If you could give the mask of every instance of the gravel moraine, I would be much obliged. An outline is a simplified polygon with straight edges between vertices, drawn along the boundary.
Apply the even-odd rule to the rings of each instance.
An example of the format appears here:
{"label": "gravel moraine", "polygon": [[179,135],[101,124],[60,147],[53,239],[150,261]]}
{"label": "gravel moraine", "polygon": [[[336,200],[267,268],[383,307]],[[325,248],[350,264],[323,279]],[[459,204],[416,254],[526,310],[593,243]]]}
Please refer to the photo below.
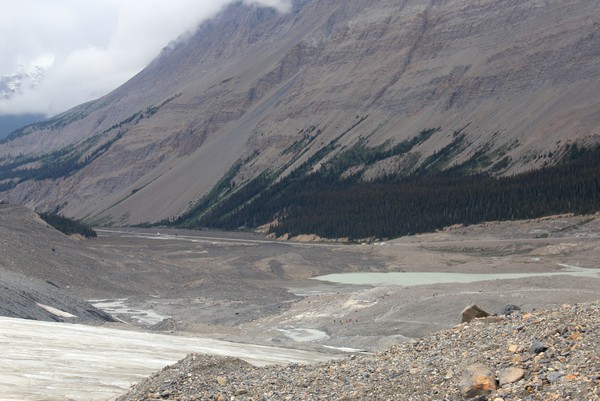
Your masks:
{"label": "gravel moraine", "polygon": [[507,316],[480,319],[400,345],[374,355],[353,355],[347,358],[309,366],[300,365],[255,367],[237,359],[192,354],[134,386],[118,401],[149,400],[212,400],[216,401],[327,400],[460,400],[469,399],[461,385],[471,367],[484,365],[495,377],[495,383],[473,399],[482,401],[523,400],[600,400],[600,300],[592,303],[573,305],[564,305],[552,310],[527,313],[517,311]]}

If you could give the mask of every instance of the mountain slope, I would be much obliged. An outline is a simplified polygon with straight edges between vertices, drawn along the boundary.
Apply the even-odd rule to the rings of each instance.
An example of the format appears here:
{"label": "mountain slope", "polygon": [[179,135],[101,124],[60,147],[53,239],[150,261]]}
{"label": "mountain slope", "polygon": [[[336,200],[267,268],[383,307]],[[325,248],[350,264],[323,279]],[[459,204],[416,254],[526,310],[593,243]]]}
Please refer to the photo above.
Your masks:
{"label": "mountain slope", "polygon": [[[392,153],[374,163],[351,165],[347,172],[367,180],[386,174],[410,174],[443,149],[454,146],[446,159],[434,166],[442,170],[478,157],[473,170],[509,174],[557,162],[571,142],[595,143],[600,133],[600,23],[600,10],[592,0],[495,2],[391,0],[338,1],[296,0],[292,12],[283,16],[270,9],[233,5],[214,20],[202,25],[195,34],[165,49],[161,55],[136,77],[104,98],[78,107],[44,123],[31,126],[0,145],[0,157],[6,158],[2,185],[8,201],[42,209],[59,208],[63,213],[104,224],[132,224],[157,221],[181,215],[219,183],[232,193],[268,169],[275,177],[284,177],[310,159],[312,171],[354,144],[390,146],[411,140],[428,129],[438,129],[402,153]],[[18,155],[29,155],[10,165]]]}
{"label": "mountain slope", "polygon": [[[98,276],[97,272],[106,267],[104,263],[94,259],[94,255],[82,248],[79,243],[48,226],[38,215],[23,207],[18,206],[0,205],[0,242],[2,253],[0,260],[0,315],[28,319],[51,321],[65,321],[73,323],[94,323],[116,321],[111,316],[83,300],[96,294],[95,290],[89,290],[92,284],[101,292],[108,287],[106,278]],[[90,285],[90,277],[94,277]]]}

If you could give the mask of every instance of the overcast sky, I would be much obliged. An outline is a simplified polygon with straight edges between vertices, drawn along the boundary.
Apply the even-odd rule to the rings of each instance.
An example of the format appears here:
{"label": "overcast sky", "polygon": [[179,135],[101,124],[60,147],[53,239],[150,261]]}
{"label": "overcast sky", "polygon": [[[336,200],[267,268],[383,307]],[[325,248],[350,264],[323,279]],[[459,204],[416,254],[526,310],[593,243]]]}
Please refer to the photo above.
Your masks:
{"label": "overcast sky", "polygon": [[[192,30],[202,21],[213,16],[226,5],[236,0],[2,0],[0,10],[0,77],[31,69],[35,66],[45,67],[45,77],[35,89],[21,88],[22,93],[8,100],[0,99],[0,114],[39,113],[53,115],[84,102],[102,96],[126,81],[142,69],[170,42],[186,32]],[[276,7],[284,12],[290,0],[245,0],[243,2]]]}

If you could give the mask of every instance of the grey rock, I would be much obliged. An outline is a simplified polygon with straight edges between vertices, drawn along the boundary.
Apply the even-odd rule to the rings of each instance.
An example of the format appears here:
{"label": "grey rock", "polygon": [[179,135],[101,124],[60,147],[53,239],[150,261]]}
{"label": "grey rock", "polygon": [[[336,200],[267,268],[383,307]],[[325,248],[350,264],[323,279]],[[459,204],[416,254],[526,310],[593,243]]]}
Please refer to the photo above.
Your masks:
{"label": "grey rock", "polygon": [[551,383],[557,382],[558,381],[563,377],[563,373],[557,372],[551,372],[547,374],[546,379]]}
{"label": "grey rock", "polygon": [[522,379],[525,375],[526,371],[521,368],[512,367],[502,370],[499,374],[499,381],[500,387],[507,384],[514,383]]}
{"label": "grey rock", "polygon": [[544,352],[548,349],[548,346],[545,344],[537,340],[534,340],[530,349],[530,353],[534,354],[538,354]]}
{"label": "grey rock", "polygon": [[505,306],[502,312],[503,315],[507,315],[507,316],[515,312],[520,312],[521,310],[521,308],[515,305],[511,304]]}
{"label": "grey rock", "polygon": [[[552,311],[535,313],[537,324],[526,324],[526,330],[518,332],[514,329],[525,323],[518,317],[504,320],[500,325],[475,324],[467,328],[461,326],[428,336],[417,341],[400,344],[380,354],[346,356],[341,359],[316,365],[270,366],[258,369],[236,359],[200,355],[192,356],[138,384],[126,395],[119,397],[118,401],[137,401],[163,383],[174,383],[171,399],[228,399],[235,394],[238,385],[248,392],[238,399],[271,401],[332,399],[337,400],[401,400],[411,401],[434,400],[439,401],[462,400],[496,401],[511,400],[600,400],[600,389],[597,385],[600,362],[596,357],[599,337],[593,332],[582,336],[577,342],[582,346],[573,348],[570,355],[562,361],[550,357],[550,362],[563,364],[564,373],[548,372],[549,366],[540,364],[533,354],[517,355],[505,353],[509,344],[519,343],[519,347],[544,339],[558,327],[563,325],[595,328],[600,320],[600,300],[589,304],[562,307]],[[574,344],[559,335],[552,338],[551,351],[557,352]],[[230,388],[220,388],[214,379],[220,376],[229,378]],[[503,383],[513,382],[498,389],[494,372]],[[473,364],[473,361],[485,361],[485,364]],[[362,376],[367,371],[371,377]]]}

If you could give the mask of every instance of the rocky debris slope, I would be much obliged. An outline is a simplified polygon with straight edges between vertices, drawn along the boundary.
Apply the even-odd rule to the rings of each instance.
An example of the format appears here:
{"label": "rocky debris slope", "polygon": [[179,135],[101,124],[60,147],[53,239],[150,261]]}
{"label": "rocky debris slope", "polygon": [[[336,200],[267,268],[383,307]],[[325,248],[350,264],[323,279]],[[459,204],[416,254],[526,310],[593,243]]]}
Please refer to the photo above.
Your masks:
{"label": "rocky debris slope", "polygon": [[117,282],[108,278],[102,273],[108,269],[115,270],[115,265],[105,260],[103,255],[96,253],[79,241],[69,237],[53,228],[32,211],[20,206],[0,204],[0,268],[47,282],[51,282],[53,286],[67,290],[71,294],[86,299],[101,297],[107,292],[118,292],[124,295],[129,289],[131,284]]}
{"label": "rocky debris slope", "polygon": [[101,288],[108,288],[107,279],[99,274],[107,264],[99,261],[97,256],[88,250],[78,241],[68,237],[51,227],[36,214],[24,207],[0,204],[0,316],[49,321],[65,321],[73,323],[99,323],[115,321],[110,315],[96,308],[84,300],[101,293]]}
{"label": "rocky debris slope", "polygon": [[107,313],[82,300],[75,297],[57,287],[52,283],[26,276],[0,268],[0,316],[46,321],[51,321],[75,323],[86,323],[90,324],[117,321]]}
{"label": "rocky debris slope", "polygon": [[294,365],[257,368],[237,359],[192,355],[134,386],[120,401],[147,400],[243,400],[453,400],[470,399],[499,401],[504,400],[600,400],[600,300],[589,304],[567,305],[551,310],[526,313],[515,311],[506,316],[478,319],[432,335],[396,346],[385,352],[373,355],[360,355],[311,366]]}

